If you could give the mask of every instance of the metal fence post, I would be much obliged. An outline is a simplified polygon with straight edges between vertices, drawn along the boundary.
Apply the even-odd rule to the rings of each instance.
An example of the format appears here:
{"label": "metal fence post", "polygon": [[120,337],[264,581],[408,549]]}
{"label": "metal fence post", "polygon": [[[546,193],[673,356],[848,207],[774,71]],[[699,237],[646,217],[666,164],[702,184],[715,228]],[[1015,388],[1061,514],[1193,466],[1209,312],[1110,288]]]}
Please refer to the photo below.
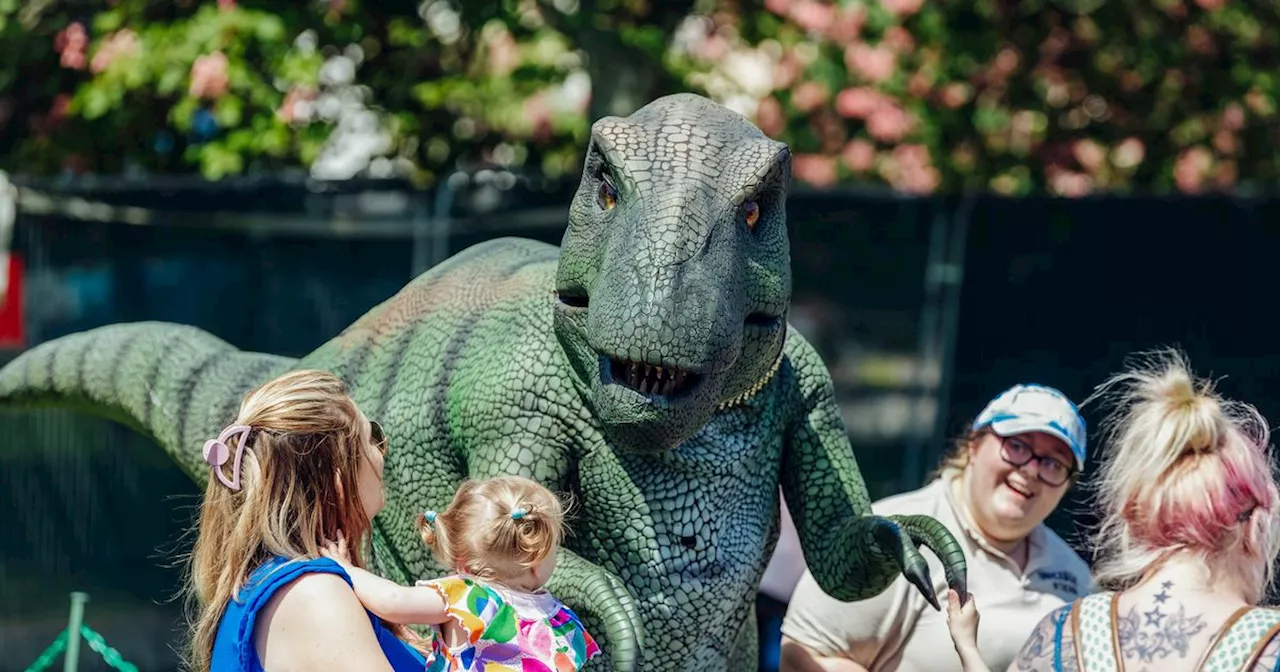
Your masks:
{"label": "metal fence post", "polygon": [[80,630],[83,622],[84,606],[89,597],[87,593],[74,591],[71,595],[71,607],[67,631],[67,643],[64,660],[64,672],[75,672],[78,668],[78,660],[81,638]]}

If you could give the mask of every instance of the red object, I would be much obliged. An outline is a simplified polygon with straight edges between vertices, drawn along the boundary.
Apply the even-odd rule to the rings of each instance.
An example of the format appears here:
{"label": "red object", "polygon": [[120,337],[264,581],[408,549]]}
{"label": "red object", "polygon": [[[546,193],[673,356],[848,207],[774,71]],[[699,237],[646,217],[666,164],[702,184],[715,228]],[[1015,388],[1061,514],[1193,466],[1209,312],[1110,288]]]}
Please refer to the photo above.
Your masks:
{"label": "red object", "polygon": [[11,252],[8,256],[7,269],[0,269],[0,272],[6,272],[8,276],[7,286],[0,301],[0,348],[21,349],[25,347],[25,338],[23,300],[23,268],[21,258],[16,254]]}

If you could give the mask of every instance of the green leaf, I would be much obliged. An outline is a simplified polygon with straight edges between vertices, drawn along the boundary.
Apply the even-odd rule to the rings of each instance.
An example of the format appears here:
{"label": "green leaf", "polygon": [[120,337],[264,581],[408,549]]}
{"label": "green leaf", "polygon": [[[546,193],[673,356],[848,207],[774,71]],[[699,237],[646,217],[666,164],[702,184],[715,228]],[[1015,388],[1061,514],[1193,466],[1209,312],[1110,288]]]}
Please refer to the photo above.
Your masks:
{"label": "green leaf", "polygon": [[243,112],[243,102],[238,96],[232,95],[227,95],[220,98],[214,106],[213,114],[219,125],[223,128],[232,128],[240,125]]}
{"label": "green leaf", "polygon": [[199,106],[199,100],[191,97],[185,97],[171,108],[169,115],[170,122],[178,130],[185,133],[191,131],[192,120],[195,112]]}
{"label": "green leaf", "polygon": [[119,29],[123,24],[123,18],[119,10],[112,9],[102,12],[95,16],[92,25],[93,31],[99,34],[105,34],[113,32]]}
{"label": "green leaf", "polygon": [[79,111],[85,119],[94,120],[106,115],[112,105],[112,96],[101,86],[91,84],[85,86],[81,91]]}

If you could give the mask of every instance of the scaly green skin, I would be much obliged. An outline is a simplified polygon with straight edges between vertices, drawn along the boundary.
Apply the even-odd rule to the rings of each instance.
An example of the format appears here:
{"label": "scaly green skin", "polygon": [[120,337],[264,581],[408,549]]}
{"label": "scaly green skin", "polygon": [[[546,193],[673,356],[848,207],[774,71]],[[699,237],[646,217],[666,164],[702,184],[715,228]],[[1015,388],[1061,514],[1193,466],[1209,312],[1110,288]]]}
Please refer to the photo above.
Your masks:
{"label": "scaly green skin", "polygon": [[[834,396],[829,374],[813,348],[784,321],[791,292],[785,219],[790,153],[736,114],[695,95],[661,98],[627,119],[603,118],[593,127],[593,140],[562,248],[520,239],[499,239],[468,248],[424,274],[301,361],[239,351],[196,328],[160,323],[113,325],[40,344],[0,371],[0,401],[10,404],[75,406],[124,421],[160,442],[195,479],[207,477],[200,446],[233,418],[239,398],[252,387],[291,368],[321,368],[340,374],[365,412],[384,424],[391,447],[386,469],[387,507],[374,523],[375,564],[381,573],[401,582],[442,574],[410,525],[417,511],[444,509],[461,479],[518,472],[573,495],[577,512],[549,588],[581,613],[606,652],[593,667],[620,670],[755,670],[754,596],[778,535],[778,484],[790,505],[808,565],[825,592],[846,601],[871,597],[903,573],[937,605],[919,543],[941,557],[950,585],[964,589],[965,559],[953,537],[932,518],[874,516]],[[644,394],[615,380],[609,357],[700,374],[689,390],[670,398]],[[747,203],[759,202],[759,222],[748,227]]]}

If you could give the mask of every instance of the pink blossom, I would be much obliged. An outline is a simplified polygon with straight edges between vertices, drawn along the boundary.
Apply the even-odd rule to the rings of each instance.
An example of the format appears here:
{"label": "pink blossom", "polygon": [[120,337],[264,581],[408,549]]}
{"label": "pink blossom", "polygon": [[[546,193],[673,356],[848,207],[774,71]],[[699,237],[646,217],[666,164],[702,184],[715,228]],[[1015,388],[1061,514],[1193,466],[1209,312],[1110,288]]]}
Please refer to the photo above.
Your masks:
{"label": "pink blossom", "polygon": [[1207,11],[1215,11],[1222,8],[1226,4],[1226,0],[1196,0],[1196,4]]}
{"label": "pink blossom", "polygon": [[855,6],[838,10],[833,23],[827,33],[827,37],[837,45],[848,45],[859,37],[865,21],[866,11],[864,5],[855,5]]}
{"label": "pink blossom", "polygon": [[1171,0],[1173,1],[1157,5],[1170,17],[1176,19],[1181,19],[1186,17],[1187,13],[1187,7],[1179,0]]}
{"label": "pink blossom", "polygon": [[60,53],[60,64],[66,68],[78,70],[84,69],[86,60],[85,50],[88,43],[88,37],[84,27],[80,22],[74,22],[56,34],[54,42],[55,50]]}
{"label": "pink blossom", "polygon": [[911,120],[907,113],[895,104],[887,103],[876,108],[866,120],[866,130],[874,137],[885,142],[899,142],[911,129]]}
{"label": "pink blossom", "polygon": [[919,11],[923,4],[923,0],[881,0],[882,6],[890,12],[900,17],[910,15]]}
{"label": "pink blossom", "polygon": [[834,158],[815,154],[797,154],[793,159],[793,174],[798,179],[818,187],[826,187],[835,183],[837,178],[837,167]]}
{"label": "pink blossom", "polygon": [[508,76],[520,64],[520,54],[516,43],[510,32],[503,31],[488,44],[488,65],[491,74],[500,77]]}
{"label": "pink blossom", "polygon": [[316,92],[308,87],[295,87],[289,90],[277,113],[277,118],[286,123],[292,123],[296,122],[306,124],[311,118],[311,103],[316,97]]}
{"label": "pink blossom", "polygon": [[788,15],[791,3],[791,0],[765,0],[764,6],[769,11],[779,16],[783,16],[784,17]]}
{"label": "pink blossom", "polygon": [[200,98],[216,99],[226,94],[229,88],[228,67],[228,61],[223,52],[219,51],[211,54],[199,56],[191,67],[189,91],[190,95]]}
{"label": "pink blossom", "polygon": [[803,66],[794,52],[789,50],[784,53],[774,67],[772,75],[774,89],[789,89],[803,70]]}
{"label": "pink blossom", "polygon": [[698,43],[694,48],[694,56],[705,61],[717,61],[727,55],[730,50],[730,44],[723,35],[718,33],[709,35]]}
{"label": "pink blossom", "polygon": [[863,139],[856,139],[849,142],[842,151],[841,158],[844,164],[851,170],[857,172],[864,172],[872,168],[876,154],[876,150],[873,144]]}
{"label": "pink blossom", "polygon": [[1145,145],[1141,140],[1135,137],[1130,137],[1120,142],[1112,151],[1112,162],[1118,167],[1125,169],[1130,169],[1135,167],[1141,163],[1145,155]]}
{"label": "pink blossom", "polygon": [[1059,195],[1072,198],[1085,196],[1093,190],[1093,180],[1087,175],[1074,171],[1058,168],[1047,171],[1050,191]]}
{"label": "pink blossom", "polygon": [[994,64],[996,70],[1005,75],[1013,73],[1019,64],[1020,58],[1019,52],[1015,49],[1011,47],[1004,47],[997,55]]}
{"label": "pink blossom", "polygon": [[941,92],[941,101],[943,105],[949,109],[957,109],[968,101],[969,97],[969,88],[965,83],[953,82],[944,86]]}
{"label": "pink blossom", "polygon": [[932,165],[928,150],[925,146],[916,144],[897,146],[881,166],[881,173],[893,188],[905,192],[921,194],[935,191],[941,181],[940,174]]}
{"label": "pink blossom", "polygon": [[791,8],[790,15],[793,21],[799,26],[809,32],[818,33],[825,31],[833,25],[836,11],[833,6],[810,0],[798,0]]}
{"label": "pink blossom", "polygon": [[1232,102],[1225,107],[1222,114],[1221,123],[1224,129],[1231,131],[1237,131],[1243,128],[1245,118],[1243,109],[1238,103]]}
{"label": "pink blossom", "polygon": [[522,105],[522,117],[532,125],[532,137],[536,140],[544,139],[550,135],[552,129],[551,124],[551,109],[546,97],[545,91],[540,91],[525,99]]}
{"label": "pink blossom", "polygon": [[871,115],[875,110],[889,102],[885,95],[873,89],[865,87],[843,89],[835,99],[835,106],[837,113],[847,118],[865,118]]}
{"label": "pink blossom", "polygon": [[110,67],[111,63],[121,57],[126,57],[137,53],[139,42],[136,34],[127,27],[112,34],[106,38],[95,54],[90,64],[91,72],[100,73]]}
{"label": "pink blossom", "polygon": [[1238,139],[1235,134],[1225,129],[1219,129],[1214,135],[1212,141],[1213,146],[1220,153],[1226,155],[1232,155],[1238,150]]}
{"label": "pink blossom", "polygon": [[895,186],[906,192],[918,194],[928,194],[934,192],[938,187],[941,181],[941,176],[938,170],[931,166],[903,171],[901,181]]}
{"label": "pink blossom", "polygon": [[885,30],[880,43],[895,52],[900,53],[905,53],[911,51],[915,46],[915,41],[910,32],[901,26],[892,26]]}
{"label": "pink blossom", "polygon": [[922,99],[927,97],[931,91],[933,80],[933,72],[927,68],[923,68],[913,74],[908,81],[907,89],[909,94],[913,97]]}
{"label": "pink blossom", "polygon": [[756,112],[756,124],[767,136],[776,137],[785,129],[785,117],[781,105],[777,99],[771,96],[761,100],[758,104]]}
{"label": "pink blossom", "polygon": [[862,43],[849,45],[846,49],[844,56],[845,63],[849,70],[857,73],[870,82],[879,82],[889,79],[896,69],[896,54],[890,49],[884,46],[871,47]]}
{"label": "pink blossom", "polygon": [[61,93],[55,96],[52,102],[48,115],[48,121],[55,125],[66,118],[70,106],[71,98],[69,94]]}
{"label": "pink blossom", "polygon": [[811,112],[823,104],[828,96],[828,91],[825,86],[818,82],[808,81],[802,83],[792,91],[791,100],[792,105],[799,111],[805,113]]}
{"label": "pink blossom", "polygon": [[1091,139],[1083,139],[1075,142],[1072,146],[1073,155],[1087,173],[1096,173],[1101,169],[1106,159],[1106,149],[1099,143]]}
{"label": "pink blossom", "polygon": [[1213,166],[1213,158],[1210,152],[1204,147],[1196,146],[1183,151],[1176,160],[1174,168],[1174,176],[1176,184],[1181,191],[1191,193],[1199,191],[1206,177]]}
{"label": "pink blossom", "polygon": [[235,9],[236,5],[236,0],[217,0],[217,5],[220,11],[229,11]]}

